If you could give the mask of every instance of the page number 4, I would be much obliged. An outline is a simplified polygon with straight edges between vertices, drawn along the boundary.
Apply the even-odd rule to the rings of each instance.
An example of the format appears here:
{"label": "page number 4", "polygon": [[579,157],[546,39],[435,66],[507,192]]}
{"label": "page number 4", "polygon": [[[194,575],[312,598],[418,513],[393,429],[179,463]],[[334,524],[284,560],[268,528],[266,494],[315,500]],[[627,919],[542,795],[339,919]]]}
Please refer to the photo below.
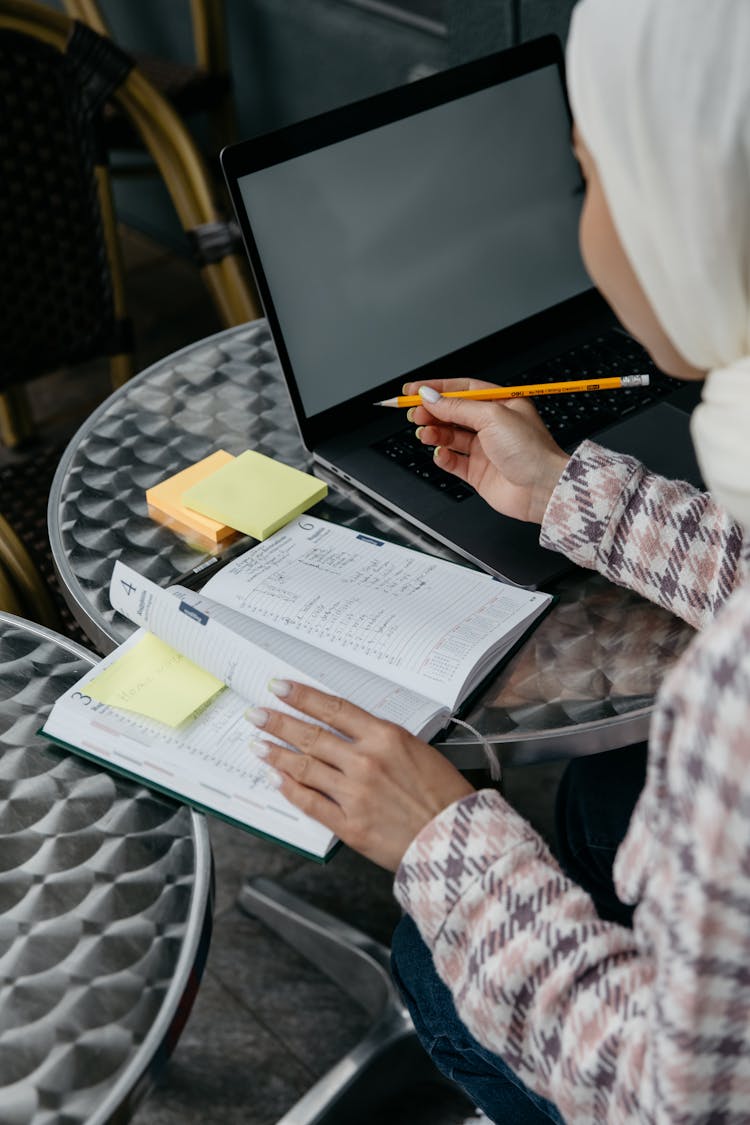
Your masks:
{"label": "page number 4", "polygon": [[121,579],[121,584],[126,593],[129,595],[135,590],[135,586],[130,582]]}

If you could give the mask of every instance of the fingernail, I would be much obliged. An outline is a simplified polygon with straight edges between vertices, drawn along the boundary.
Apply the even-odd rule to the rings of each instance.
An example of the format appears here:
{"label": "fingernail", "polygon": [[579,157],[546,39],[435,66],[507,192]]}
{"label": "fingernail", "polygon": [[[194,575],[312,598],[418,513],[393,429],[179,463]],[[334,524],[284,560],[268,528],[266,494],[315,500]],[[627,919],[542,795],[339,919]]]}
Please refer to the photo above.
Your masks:
{"label": "fingernail", "polygon": [[408,389],[410,385],[410,383],[404,383],[402,387],[402,394],[405,395],[409,393]]}
{"label": "fingernail", "polygon": [[267,710],[260,708],[252,707],[245,710],[245,718],[247,719],[257,727],[263,727],[267,723],[269,716]]}
{"label": "fingernail", "polygon": [[436,446],[433,452],[433,458],[435,461],[439,461],[439,456],[442,450],[442,447]]}
{"label": "fingernail", "polygon": [[421,436],[420,436],[423,431],[425,427],[421,426],[420,426],[416,428],[415,435],[419,441],[420,439],[421,441]]}
{"label": "fingernail", "polygon": [[272,678],[268,684],[268,690],[275,695],[281,697],[285,697],[290,693],[292,685],[287,680]]}
{"label": "fingernail", "polygon": [[249,744],[249,748],[256,757],[263,759],[267,757],[270,751],[269,745],[252,739]]}
{"label": "fingernail", "polygon": [[411,407],[407,412],[406,418],[410,422],[414,422],[414,414],[415,408]]}
{"label": "fingernail", "polygon": [[442,396],[433,388],[426,386],[421,386],[419,389],[419,394],[422,399],[430,403],[436,403]]}
{"label": "fingernail", "polygon": [[267,783],[272,789],[280,789],[283,780],[281,774],[280,774],[270,766],[267,767],[266,778]]}

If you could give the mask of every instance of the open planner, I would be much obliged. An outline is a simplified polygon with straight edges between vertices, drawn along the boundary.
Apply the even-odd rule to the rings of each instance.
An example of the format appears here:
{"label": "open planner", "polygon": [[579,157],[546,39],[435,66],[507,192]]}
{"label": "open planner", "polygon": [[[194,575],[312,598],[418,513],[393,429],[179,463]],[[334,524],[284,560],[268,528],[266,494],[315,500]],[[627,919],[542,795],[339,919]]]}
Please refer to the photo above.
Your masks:
{"label": "open planner", "polygon": [[[513,587],[488,575],[309,516],[302,516],[225,566],[198,593],[178,586],[162,589],[119,562],[114,567],[110,590],[112,606],[141,628],[55,702],[42,733],[71,750],[252,831],[276,839],[318,860],[326,859],[337,841],[330,831],[292,806],[268,782],[268,767],[249,750],[249,741],[261,736],[244,715],[248,706],[286,708],[266,687],[271,677],[298,680],[338,695],[429,740],[445,727],[461,704],[550,603],[550,595]],[[176,728],[137,713],[137,699],[130,699],[132,709],[96,701],[85,689],[142,639],[146,630],[227,685]],[[138,681],[131,693],[149,687]]]}

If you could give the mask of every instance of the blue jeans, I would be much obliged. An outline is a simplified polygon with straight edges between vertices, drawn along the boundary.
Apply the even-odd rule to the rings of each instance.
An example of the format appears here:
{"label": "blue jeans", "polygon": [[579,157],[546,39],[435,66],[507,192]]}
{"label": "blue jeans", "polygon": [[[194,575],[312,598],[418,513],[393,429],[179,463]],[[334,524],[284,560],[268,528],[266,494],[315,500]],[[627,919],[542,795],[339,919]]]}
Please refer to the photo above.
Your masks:
{"label": "blue jeans", "polygon": [[492,1121],[510,1125],[548,1125],[552,1122],[562,1123],[563,1119],[552,1104],[526,1088],[503,1059],[482,1047],[471,1035],[457,1015],[451,994],[436,973],[430,953],[411,918],[405,915],[398,924],[393,936],[391,969],[394,980],[411,1015],[421,1044],[441,1072],[464,1089],[468,1096]]}
{"label": "blue jeans", "polygon": [[[564,1121],[554,1105],[527,1089],[519,1078],[501,1058],[486,1050],[472,1037],[456,1013],[451,994],[436,973],[431,955],[409,916],[401,919],[394,933],[392,948],[392,975],[411,1014],[419,1040],[440,1071],[463,1088],[491,1120],[510,1125],[547,1125]],[[631,926],[633,908],[620,902],[614,890],[611,867],[646,777],[647,747],[643,744],[570,761],[559,787],[556,811],[557,854],[564,871],[592,896],[600,917]]]}

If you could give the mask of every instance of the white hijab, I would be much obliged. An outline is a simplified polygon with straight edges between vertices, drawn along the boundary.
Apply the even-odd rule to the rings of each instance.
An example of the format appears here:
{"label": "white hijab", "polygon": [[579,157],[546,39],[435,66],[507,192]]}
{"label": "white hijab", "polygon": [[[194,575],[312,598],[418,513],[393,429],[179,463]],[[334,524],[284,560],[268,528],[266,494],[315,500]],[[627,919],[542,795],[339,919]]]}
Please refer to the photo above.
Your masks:
{"label": "white hijab", "polygon": [[704,479],[715,496],[746,529],[750,529],[750,0],[581,0],[574,11],[567,51],[568,86],[574,117],[597,166],[616,229],[631,264],[661,324],[676,348],[692,365],[709,371],[692,423],[692,434]]}

